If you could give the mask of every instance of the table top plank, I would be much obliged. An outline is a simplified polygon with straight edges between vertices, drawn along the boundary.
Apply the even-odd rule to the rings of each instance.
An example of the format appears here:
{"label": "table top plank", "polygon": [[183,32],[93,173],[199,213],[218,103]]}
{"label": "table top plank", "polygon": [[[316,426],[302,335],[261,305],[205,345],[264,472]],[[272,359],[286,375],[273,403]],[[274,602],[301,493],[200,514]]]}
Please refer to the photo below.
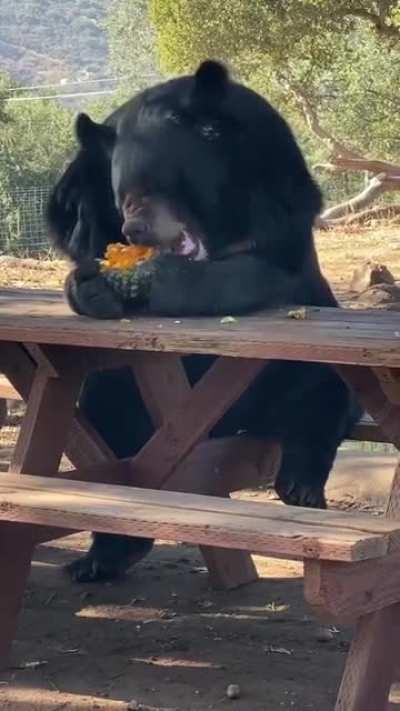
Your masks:
{"label": "table top plank", "polygon": [[186,318],[178,319],[140,316],[114,321],[94,320],[72,314],[60,291],[19,289],[0,290],[0,340],[88,347],[113,348],[127,350],[164,351],[183,353],[202,353],[249,358],[298,360],[344,364],[364,364],[370,366],[400,367],[400,313],[377,310],[365,310],[306,307],[305,319],[297,320],[288,317],[289,308],[258,313],[250,316],[241,316],[228,323],[222,323],[220,317],[208,318]]}
{"label": "table top plank", "polygon": [[4,474],[0,478],[0,520],[41,525],[56,526],[62,521],[62,527],[74,530],[92,530],[173,540],[247,550],[282,557],[308,558],[351,562],[380,557],[399,546],[400,538],[400,523],[358,514],[304,510],[267,503],[244,502],[182,493],[139,489],[27,475],[20,477]]}

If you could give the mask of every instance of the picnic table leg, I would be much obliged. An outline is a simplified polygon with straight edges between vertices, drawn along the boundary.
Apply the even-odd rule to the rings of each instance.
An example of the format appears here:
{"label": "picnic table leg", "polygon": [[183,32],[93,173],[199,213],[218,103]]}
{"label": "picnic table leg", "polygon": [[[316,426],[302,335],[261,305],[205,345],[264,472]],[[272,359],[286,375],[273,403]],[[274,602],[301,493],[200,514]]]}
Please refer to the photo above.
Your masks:
{"label": "picnic table leg", "polygon": [[[26,474],[51,475],[57,472],[75,410],[75,404],[81,380],[76,372],[63,381],[41,368],[37,368],[33,378],[26,410],[10,467],[11,471]],[[19,611],[22,605],[24,588],[29,574],[32,556],[38,531],[36,527],[16,526],[9,524],[1,524],[0,529],[0,660],[4,661],[7,657],[16,629]],[[9,363],[11,371],[14,366]]]}
{"label": "picnic table leg", "polygon": [[[337,700],[335,711],[386,711],[391,687],[400,654],[400,603],[383,609],[362,618],[358,621],[348,657]],[[386,513],[388,517],[398,519],[400,512],[400,461],[395,472]]]}
{"label": "picnic table leg", "polygon": [[62,454],[65,449],[67,439],[74,414],[81,381],[79,377],[74,375],[61,379],[47,375],[37,368],[31,388],[23,421],[10,465],[10,471],[15,473],[36,474],[43,476],[57,473]]}
{"label": "picnic table leg", "polygon": [[[133,368],[141,394],[156,427],[160,427],[169,419],[176,409],[182,408],[182,420],[184,422],[185,402],[191,391],[181,360],[178,356],[163,354],[145,354],[140,358],[136,358]],[[196,441],[201,441],[219,418],[242,393],[262,366],[254,361],[254,368],[250,361],[241,363],[228,358],[225,365],[227,372],[232,365],[235,371],[233,387],[232,374],[226,373],[227,381],[224,387],[224,368],[220,367],[219,377],[220,393],[217,388],[210,387],[209,391],[204,393],[199,410],[203,416],[204,422],[198,422],[199,435]],[[251,554],[246,551],[220,549],[201,545],[200,549],[205,560],[212,584],[219,589],[231,589],[256,580],[258,576]],[[169,458],[169,469],[161,483],[161,488],[186,491],[184,478],[174,477],[172,488],[169,483],[174,470],[173,461]],[[148,459],[145,446],[135,459],[135,464],[140,468],[146,467]],[[158,475],[162,475],[161,455],[156,456],[157,465],[160,469]],[[192,432],[179,432],[182,439],[191,437]],[[221,494],[229,497],[229,492],[226,488]],[[215,367],[224,366],[221,359]],[[177,456],[175,464],[180,463]]]}
{"label": "picnic table leg", "polygon": [[399,639],[400,623],[400,603],[362,618],[358,623],[347,661],[336,704],[335,711],[386,711],[391,686],[394,676],[395,667],[400,649]]}
{"label": "picnic table leg", "polygon": [[12,643],[15,636],[19,613],[22,606],[25,586],[29,574],[34,547],[34,540],[28,527],[6,524],[0,524],[0,573],[1,577],[0,594],[0,667],[4,666],[7,661]]}

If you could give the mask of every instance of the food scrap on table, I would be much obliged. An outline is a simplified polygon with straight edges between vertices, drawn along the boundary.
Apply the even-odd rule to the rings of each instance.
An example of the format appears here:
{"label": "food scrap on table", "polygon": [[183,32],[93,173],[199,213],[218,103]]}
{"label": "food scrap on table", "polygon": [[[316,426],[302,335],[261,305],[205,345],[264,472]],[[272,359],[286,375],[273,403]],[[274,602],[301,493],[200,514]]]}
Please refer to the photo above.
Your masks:
{"label": "food scrap on table", "polygon": [[305,307],[288,311],[287,317],[292,319],[299,320],[305,320],[307,316]]}

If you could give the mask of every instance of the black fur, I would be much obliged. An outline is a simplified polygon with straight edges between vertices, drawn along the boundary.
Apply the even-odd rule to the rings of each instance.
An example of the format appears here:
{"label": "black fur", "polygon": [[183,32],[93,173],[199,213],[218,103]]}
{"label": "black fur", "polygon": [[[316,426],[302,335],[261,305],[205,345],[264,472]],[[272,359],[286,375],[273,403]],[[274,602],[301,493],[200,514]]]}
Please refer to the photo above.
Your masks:
{"label": "black fur", "polygon": [[[87,260],[102,254],[107,243],[120,240],[128,196],[146,206],[146,216],[160,202],[204,237],[209,255],[208,261],[196,262],[169,253],[156,258],[147,310],[162,315],[232,314],[293,303],[336,306],[334,296],[320,272],[312,237],[312,224],[321,207],[320,191],[310,176],[301,153],[285,121],[263,98],[231,80],[222,65],[209,61],[202,64],[194,75],[166,82],[141,93],[118,110],[101,127],[82,115],[76,124],[80,150],[55,187],[49,204],[48,218],[55,244],[78,265],[68,280],[67,289],[72,307],[78,312],[99,317],[122,317],[124,309],[96,271],[87,266]],[[212,436],[219,437],[245,430],[257,436],[275,435],[282,441],[283,457],[276,488],[283,501],[295,505],[325,507],[324,487],[338,447],[360,412],[351,394],[332,368],[317,364],[278,362],[269,364],[249,389],[213,429]],[[115,371],[92,375],[86,382],[80,405],[100,433],[120,458],[137,452],[154,431],[131,371]],[[148,552],[151,542],[103,535],[97,537],[88,555],[71,565],[71,573],[76,580],[92,580],[115,576]],[[195,383],[213,359],[195,356],[184,360],[190,380]],[[253,247],[242,253],[223,257],[227,249],[250,239]]]}

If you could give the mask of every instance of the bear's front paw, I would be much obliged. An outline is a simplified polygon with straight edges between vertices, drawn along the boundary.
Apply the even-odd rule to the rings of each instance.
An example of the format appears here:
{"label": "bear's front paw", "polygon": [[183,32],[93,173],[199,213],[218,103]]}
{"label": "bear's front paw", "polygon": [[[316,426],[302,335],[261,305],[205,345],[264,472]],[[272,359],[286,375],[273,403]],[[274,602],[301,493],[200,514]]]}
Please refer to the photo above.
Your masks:
{"label": "bear's front paw", "polygon": [[107,283],[100,271],[99,266],[95,263],[91,263],[75,268],[68,276],[65,283],[65,291],[67,299],[72,309],[78,314],[100,319],[121,319],[124,315],[124,305],[122,300],[112,289]]}

